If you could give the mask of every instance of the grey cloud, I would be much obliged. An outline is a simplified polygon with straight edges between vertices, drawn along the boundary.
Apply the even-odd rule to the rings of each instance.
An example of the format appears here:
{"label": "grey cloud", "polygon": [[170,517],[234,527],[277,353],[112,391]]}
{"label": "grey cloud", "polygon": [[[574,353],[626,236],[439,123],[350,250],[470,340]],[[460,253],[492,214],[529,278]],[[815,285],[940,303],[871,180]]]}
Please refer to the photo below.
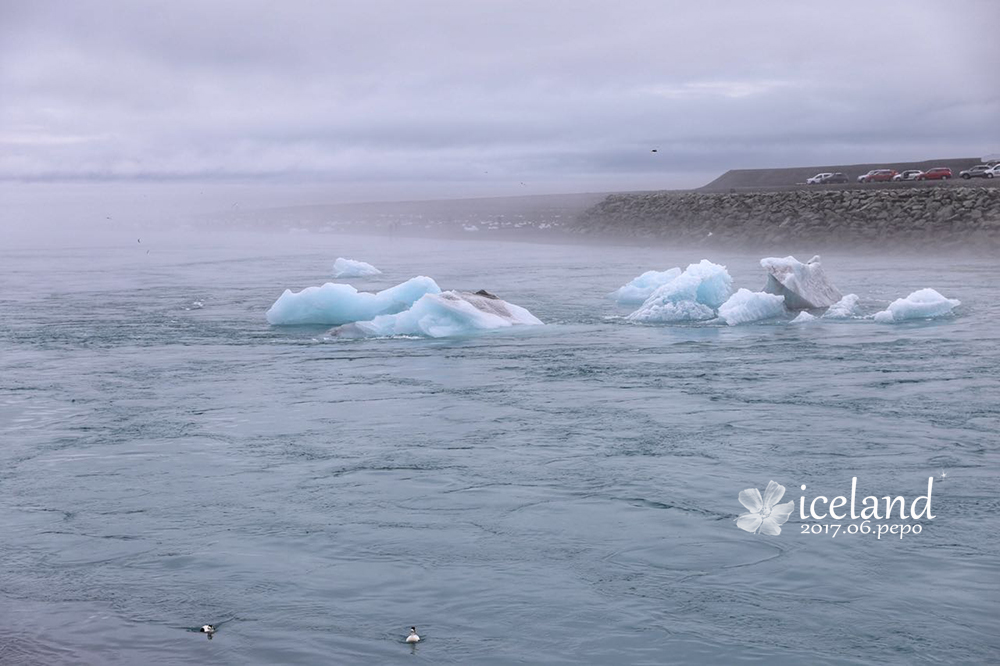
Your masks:
{"label": "grey cloud", "polygon": [[716,5],[688,2],[373,2],[177,2],[4,3],[0,35],[0,180],[23,181],[138,179],[366,183],[360,191],[377,192],[383,183],[397,197],[439,196],[454,183],[481,182],[486,195],[528,178],[555,188],[690,185],[691,176],[738,167],[941,157],[996,152],[1000,88],[989,56],[1000,7],[993,2],[841,2],[826,6],[771,2]]}

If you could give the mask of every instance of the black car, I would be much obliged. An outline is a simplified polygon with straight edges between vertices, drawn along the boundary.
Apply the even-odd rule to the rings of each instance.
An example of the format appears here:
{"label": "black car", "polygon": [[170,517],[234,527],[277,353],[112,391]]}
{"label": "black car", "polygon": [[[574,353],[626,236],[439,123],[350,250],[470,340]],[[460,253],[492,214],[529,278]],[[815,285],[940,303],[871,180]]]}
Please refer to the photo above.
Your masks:
{"label": "black car", "polygon": [[845,174],[837,172],[832,174],[823,181],[825,183],[838,183],[845,184],[849,182],[849,180]]}
{"label": "black car", "polygon": [[971,169],[961,171],[960,175],[962,178],[967,180],[971,178],[993,178],[992,168],[988,165],[984,164],[980,164],[971,168]]}

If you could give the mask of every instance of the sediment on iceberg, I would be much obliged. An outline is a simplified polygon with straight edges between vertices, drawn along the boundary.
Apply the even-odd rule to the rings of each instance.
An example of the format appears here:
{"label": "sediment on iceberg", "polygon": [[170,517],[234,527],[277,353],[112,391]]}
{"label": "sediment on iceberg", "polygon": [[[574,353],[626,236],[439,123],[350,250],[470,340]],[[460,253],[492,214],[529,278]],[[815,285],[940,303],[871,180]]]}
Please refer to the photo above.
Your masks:
{"label": "sediment on iceberg", "polygon": [[879,323],[896,323],[904,321],[919,319],[929,319],[949,315],[953,309],[961,304],[960,300],[947,298],[932,288],[926,288],[914,292],[906,297],[895,300],[883,311],[876,313],[872,318]]}
{"label": "sediment on iceberg", "polygon": [[441,290],[432,278],[419,276],[398,285],[376,293],[359,291],[351,285],[330,283],[315,287],[309,287],[297,293],[287,290],[280,296],[266,313],[267,321],[273,325],[297,325],[312,324],[335,325],[364,320],[370,320],[380,315],[397,313],[406,309],[426,294],[439,294]]}
{"label": "sediment on iceberg", "polygon": [[378,316],[368,321],[359,321],[332,329],[331,335],[342,337],[371,337],[416,336],[438,338],[465,335],[483,331],[520,326],[543,325],[541,321],[526,309],[503,300],[485,291],[475,292],[448,291],[437,294],[425,294],[408,309],[397,313]]}

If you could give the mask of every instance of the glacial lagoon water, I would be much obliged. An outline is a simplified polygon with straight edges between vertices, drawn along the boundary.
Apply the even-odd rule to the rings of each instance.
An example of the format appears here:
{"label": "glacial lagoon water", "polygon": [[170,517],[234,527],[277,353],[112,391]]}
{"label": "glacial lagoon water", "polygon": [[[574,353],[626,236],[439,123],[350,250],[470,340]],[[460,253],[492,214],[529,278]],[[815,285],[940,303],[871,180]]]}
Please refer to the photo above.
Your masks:
{"label": "glacial lagoon water", "polygon": [[[738,287],[761,288],[759,254],[682,249],[380,239],[318,235],[210,237],[124,238],[85,247],[7,246],[0,251],[0,662],[14,664],[663,664],[950,664],[997,663],[1000,610],[1000,445],[1000,262],[987,258],[823,254],[825,270],[845,293],[857,293],[867,313],[925,286],[963,302],[950,319],[890,325],[866,321],[770,322],[731,327],[706,325],[642,326],[613,318],[628,313],[604,296],[641,273],[708,259],[727,265]],[[324,283],[338,255],[371,262],[384,274],[352,283],[379,290],[416,275],[430,275],[445,289],[486,289],[530,310],[548,325],[454,339],[323,340],[324,327],[271,328],[263,314],[283,290]],[[934,484],[934,518],[906,538],[803,533],[797,498],[848,494],[853,476],[865,493],[917,496],[944,470],[948,477]],[[738,530],[738,492],[781,482],[797,509],[777,537]],[[207,622],[222,623],[213,641],[189,630]],[[402,641],[412,624],[425,639],[413,649]]]}

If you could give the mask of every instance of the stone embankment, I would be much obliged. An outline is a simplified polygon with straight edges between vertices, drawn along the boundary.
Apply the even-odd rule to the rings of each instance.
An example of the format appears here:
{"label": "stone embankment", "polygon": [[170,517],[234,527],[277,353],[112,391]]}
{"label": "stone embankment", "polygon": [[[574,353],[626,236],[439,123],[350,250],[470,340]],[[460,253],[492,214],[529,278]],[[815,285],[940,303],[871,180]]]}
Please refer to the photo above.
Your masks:
{"label": "stone embankment", "polygon": [[579,215],[573,228],[577,233],[605,235],[620,238],[648,238],[688,244],[741,244],[764,245],[801,241],[849,245],[936,245],[944,247],[974,246],[983,249],[1000,249],[1000,187],[930,187],[889,189],[798,190],[777,192],[746,192],[724,193],[672,192],[613,194]]}

